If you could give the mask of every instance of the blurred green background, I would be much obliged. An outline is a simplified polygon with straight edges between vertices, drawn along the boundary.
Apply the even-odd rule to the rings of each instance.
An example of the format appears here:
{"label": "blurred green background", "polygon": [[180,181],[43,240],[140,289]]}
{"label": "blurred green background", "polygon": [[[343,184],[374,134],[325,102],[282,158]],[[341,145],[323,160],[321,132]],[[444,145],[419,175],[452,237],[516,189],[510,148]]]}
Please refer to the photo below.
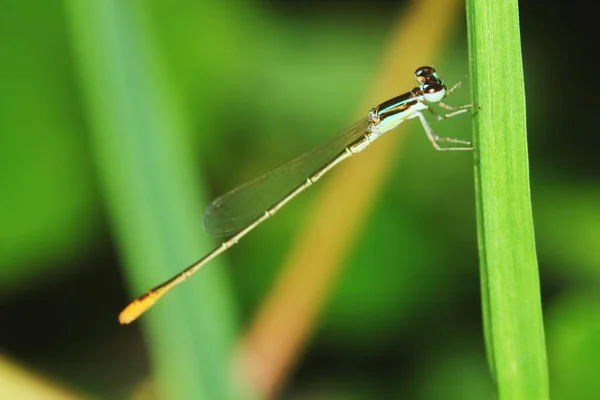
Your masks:
{"label": "blurred green background", "polygon": [[[306,215],[314,208],[315,187],[172,294],[146,316],[130,326],[119,326],[116,317],[129,300],[174,274],[219,243],[202,232],[202,212],[211,199],[327,139],[351,122],[379,64],[389,31],[406,9],[406,2],[366,1],[167,1],[95,2],[0,1],[0,356],[87,398],[251,398],[249,393],[229,388],[223,376],[231,350],[251,323]],[[300,399],[486,399],[495,396],[485,357],[480,308],[471,155],[433,152],[418,123],[411,121],[410,133],[389,168],[388,178],[355,248],[351,249],[308,343],[278,397]],[[596,154],[600,141],[594,117],[593,47],[592,16],[580,13],[586,2],[578,0],[566,7],[555,1],[542,8],[525,1],[520,8],[527,97],[533,209],[541,276],[552,398],[600,399],[600,297],[597,289],[600,276],[600,165]],[[468,68],[464,16],[461,12],[444,44],[445,50],[431,61],[449,84],[464,78]],[[471,122],[468,116],[433,125],[441,136],[469,138]],[[468,83],[448,103],[468,103]]]}

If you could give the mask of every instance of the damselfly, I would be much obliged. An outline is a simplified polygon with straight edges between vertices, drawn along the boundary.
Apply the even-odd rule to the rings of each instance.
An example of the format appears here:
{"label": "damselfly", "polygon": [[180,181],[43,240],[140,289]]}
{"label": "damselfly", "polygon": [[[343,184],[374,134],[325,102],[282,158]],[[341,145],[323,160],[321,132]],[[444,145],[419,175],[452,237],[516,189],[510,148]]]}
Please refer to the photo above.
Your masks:
{"label": "damselfly", "polygon": [[[379,137],[409,119],[418,118],[421,123],[430,142],[436,150],[443,151],[472,150],[470,142],[451,138],[441,138],[435,134],[421,111],[427,110],[440,120],[464,113],[471,105],[453,107],[441,102],[459,86],[460,82],[448,90],[433,68],[425,66],[417,69],[414,76],[420,85],[406,93],[384,102],[369,111],[368,115],[359,121],[346,131],[325,144],[298,157],[286,164],[230,191],[217,199],[206,210],[204,225],[209,234],[217,236],[230,236],[221,245],[193,264],[172,278],[134,300],[119,314],[120,324],[127,324],[136,319],[172,288],[187,279],[215,257],[231,247],[250,231],[272,216],[292,199],[318,180],[338,164],[363,150]],[[437,114],[428,104],[435,104],[450,112],[444,115]],[[446,147],[439,147],[440,142],[452,143],[464,146]]]}

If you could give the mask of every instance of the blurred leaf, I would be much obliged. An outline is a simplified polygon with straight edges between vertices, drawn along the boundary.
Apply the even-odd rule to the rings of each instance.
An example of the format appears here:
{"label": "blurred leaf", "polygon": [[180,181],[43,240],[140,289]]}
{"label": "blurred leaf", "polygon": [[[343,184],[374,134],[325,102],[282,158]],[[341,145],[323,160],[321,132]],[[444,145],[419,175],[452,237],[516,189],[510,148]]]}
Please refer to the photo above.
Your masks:
{"label": "blurred leaf", "polygon": [[16,363],[0,354],[0,398],[7,399],[23,400],[32,399],[57,400],[72,400],[89,398],[81,393],[76,393],[66,388],[60,386],[46,377],[33,372]]}
{"label": "blurred leaf", "polygon": [[[168,278],[209,250],[211,245],[202,233],[202,192],[200,175],[193,173],[192,155],[186,133],[189,123],[180,105],[181,100],[172,86],[166,66],[155,43],[155,33],[148,21],[144,2],[138,1],[127,3],[116,0],[93,3],[74,0],[67,3],[74,47],[91,127],[94,153],[113,227],[127,274],[132,283],[132,293],[138,295]],[[233,343],[235,314],[223,269],[216,263],[200,273],[202,279],[192,280],[168,296],[140,319],[147,329],[148,347],[151,357],[158,398],[229,399],[238,397],[237,387],[230,379],[230,354]]]}

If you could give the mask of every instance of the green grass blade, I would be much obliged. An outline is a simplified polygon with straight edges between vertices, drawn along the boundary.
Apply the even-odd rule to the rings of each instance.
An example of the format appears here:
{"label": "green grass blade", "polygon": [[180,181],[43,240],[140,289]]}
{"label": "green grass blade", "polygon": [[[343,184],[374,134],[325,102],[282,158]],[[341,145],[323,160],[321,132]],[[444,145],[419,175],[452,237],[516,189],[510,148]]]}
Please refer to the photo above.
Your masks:
{"label": "green grass blade", "polygon": [[[156,49],[153,32],[144,15],[144,3],[113,0],[95,2],[72,0],[66,3],[67,19],[70,24],[79,75],[92,134],[92,146],[118,248],[132,287],[131,294],[137,296],[166,279],[211,248],[214,244],[203,242],[202,211],[201,178],[194,173],[192,157],[186,139],[186,120],[177,106],[180,102],[170,87],[165,65]],[[235,335],[235,314],[223,271],[216,263],[169,295],[138,320],[144,327],[153,372],[152,379],[159,399],[230,399],[238,397],[229,377],[230,357]],[[115,310],[115,325],[120,310]]]}
{"label": "green grass blade", "polygon": [[526,400],[549,398],[549,386],[539,282],[530,196],[526,128],[525,96],[519,25],[518,4],[515,0],[489,0],[485,1],[467,0],[467,9],[471,78],[477,112],[474,123],[476,194],[483,311],[488,358],[497,386],[499,399]]}

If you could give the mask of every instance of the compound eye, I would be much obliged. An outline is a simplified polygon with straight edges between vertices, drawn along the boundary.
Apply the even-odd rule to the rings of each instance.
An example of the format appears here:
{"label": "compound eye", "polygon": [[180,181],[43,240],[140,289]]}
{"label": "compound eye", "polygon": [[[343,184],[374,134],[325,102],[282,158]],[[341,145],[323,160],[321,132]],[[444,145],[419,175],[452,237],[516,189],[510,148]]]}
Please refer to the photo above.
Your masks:
{"label": "compound eye", "polygon": [[423,84],[430,80],[432,78],[437,80],[437,74],[434,68],[428,66],[424,66],[419,68],[415,71],[415,78],[419,83]]}
{"label": "compound eye", "polygon": [[437,83],[427,83],[422,85],[423,97],[425,101],[433,103],[437,103],[443,99],[446,93],[446,89],[444,85]]}

